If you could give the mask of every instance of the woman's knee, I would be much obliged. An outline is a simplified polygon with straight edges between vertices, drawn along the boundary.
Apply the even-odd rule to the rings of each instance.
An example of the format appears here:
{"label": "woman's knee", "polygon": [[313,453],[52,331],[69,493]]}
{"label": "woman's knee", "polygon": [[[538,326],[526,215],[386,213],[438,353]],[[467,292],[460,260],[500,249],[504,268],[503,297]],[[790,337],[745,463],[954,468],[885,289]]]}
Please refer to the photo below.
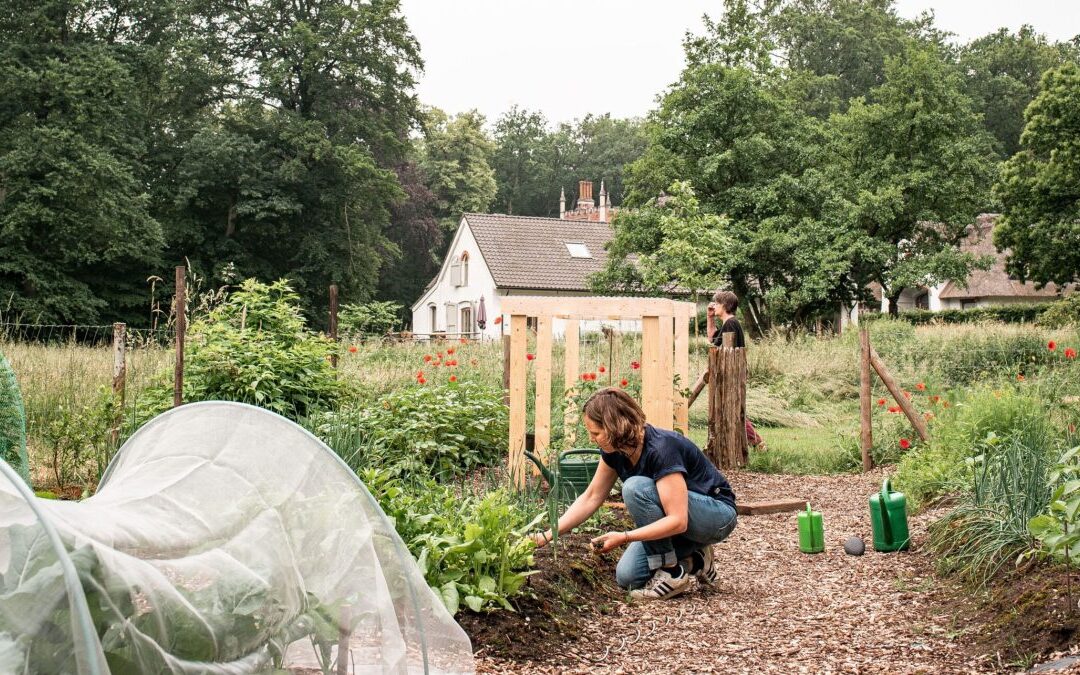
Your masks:
{"label": "woman's knee", "polygon": [[624,589],[640,588],[647,582],[651,575],[647,561],[647,557],[640,542],[633,542],[628,546],[626,551],[617,564],[615,574],[617,584]]}
{"label": "woman's knee", "polygon": [[623,481],[622,493],[625,504],[634,501],[658,501],[658,494],[655,483],[653,480],[643,476],[633,476]]}

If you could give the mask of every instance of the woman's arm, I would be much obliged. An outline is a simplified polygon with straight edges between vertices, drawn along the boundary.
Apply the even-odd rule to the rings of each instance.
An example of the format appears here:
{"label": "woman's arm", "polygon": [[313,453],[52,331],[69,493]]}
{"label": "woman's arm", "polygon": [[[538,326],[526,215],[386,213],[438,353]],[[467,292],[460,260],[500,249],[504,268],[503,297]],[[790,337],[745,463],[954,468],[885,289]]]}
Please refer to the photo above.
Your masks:
{"label": "woman's arm", "polygon": [[625,532],[609,532],[592,540],[602,553],[633,541],[648,541],[661,539],[685,532],[688,526],[688,490],[684,475],[680,473],[672,473],[655,482],[665,516],[648,525]]}
{"label": "woman's arm", "polygon": [[[592,480],[587,488],[567,509],[559,519],[557,525],[558,533],[562,534],[569,531],[589,518],[603,503],[618,477],[615,471],[601,459]],[[551,541],[553,533],[549,530],[532,536],[538,547],[542,546]]]}

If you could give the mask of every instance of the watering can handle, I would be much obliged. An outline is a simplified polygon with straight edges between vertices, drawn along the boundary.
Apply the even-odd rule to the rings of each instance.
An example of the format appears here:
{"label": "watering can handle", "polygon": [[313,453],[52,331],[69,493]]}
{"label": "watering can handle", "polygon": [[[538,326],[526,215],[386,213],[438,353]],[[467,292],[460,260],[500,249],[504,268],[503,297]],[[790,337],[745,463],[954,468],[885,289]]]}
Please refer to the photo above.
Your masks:
{"label": "watering can handle", "polygon": [[[893,540],[892,528],[885,497],[886,493],[883,492],[883,494],[879,494],[878,497],[882,521],[883,533],[885,540],[891,544]],[[888,484],[888,479],[886,479],[886,484]]]}
{"label": "watering can handle", "polygon": [[887,497],[892,491],[891,488],[891,478],[887,477],[883,479],[882,490],[882,495]]}
{"label": "watering can handle", "polygon": [[573,449],[564,452],[560,454],[560,457],[563,457],[571,455],[584,454],[589,454],[602,455],[602,453],[599,449],[583,448]]}

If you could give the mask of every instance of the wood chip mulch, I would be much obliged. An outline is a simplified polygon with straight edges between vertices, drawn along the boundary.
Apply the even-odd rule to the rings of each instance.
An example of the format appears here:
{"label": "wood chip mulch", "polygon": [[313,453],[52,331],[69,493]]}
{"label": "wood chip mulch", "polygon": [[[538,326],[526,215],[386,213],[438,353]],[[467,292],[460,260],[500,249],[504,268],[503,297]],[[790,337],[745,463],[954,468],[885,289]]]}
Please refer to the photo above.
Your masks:
{"label": "wood chip mulch", "polygon": [[[1001,672],[1002,664],[974,657],[963,648],[973,630],[961,588],[937,578],[924,548],[927,524],[943,513],[931,511],[911,517],[912,550],[885,555],[873,551],[867,496],[880,489],[884,473],[878,470],[862,475],[796,477],[733,472],[728,475],[740,500],[756,501],[788,497],[805,498],[824,515],[826,552],[812,555],[799,552],[796,512],[742,517],[732,536],[714,549],[726,575],[716,589],[697,588],[673,600],[650,603],[619,603],[610,614],[591,619],[578,638],[544,661],[513,661],[485,655],[483,645],[476,645],[478,673],[656,673],[689,672],[746,673],[940,673]],[[867,551],[863,556],[846,555],[842,543],[853,534],[864,539]]]}

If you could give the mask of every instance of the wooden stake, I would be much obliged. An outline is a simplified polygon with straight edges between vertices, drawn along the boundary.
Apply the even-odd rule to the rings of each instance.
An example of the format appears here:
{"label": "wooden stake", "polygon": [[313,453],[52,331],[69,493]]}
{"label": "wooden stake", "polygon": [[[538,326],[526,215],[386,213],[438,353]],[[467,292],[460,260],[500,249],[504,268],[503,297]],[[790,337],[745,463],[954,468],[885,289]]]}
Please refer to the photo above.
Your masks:
{"label": "wooden stake", "polygon": [[699,396],[701,392],[705,387],[709,380],[709,371],[705,370],[699,377],[691,390],[687,405],[687,409],[692,406]]}
{"label": "wooden stake", "polygon": [[871,364],[878,375],[911,423],[922,441],[928,440],[929,434],[924,420],[914,408],[887,369],[871,345],[869,351]]}
{"label": "wooden stake", "polygon": [[508,465],[513,482],[519,488],[523,488],[525,484],[524,458],[526,426],[527,422],[526,413],[527,362],[525,357],[527,348],[526,315],[511,315],[510,356],[508,361],[510,370],[509,383],[510,394],[509,425],[509,450]]}
{"label": "wooden stake", "polygon": [[511,352],[511,339],[510,335],[502,334],[503,350],[503,376],[504,404],[509,406],[510,402],[510,374]]}
{"label": "wooden stake", "polygon": [[564,450],[570,450],[573,446],[569,441],[575,430],[577,415],[581,412],[574,409],[574,398],[577,392],[578,382],[579,354],[579,323],[577,319],[568,319],[565,326],[564,339],[564,393],[565,397],[564,418]]}
{"label": "wooden stake", "polygon": [[689,323],[685,317],[674,317],[674,371],[678,379],[678,390],[675,396],[675,428],[681,431],[685,435],[689,436],[689,398],[683,393],[689,385],[689,375],[690,371],[689,358]]}
{"label": "wooden stake", "polygon": [[859,338],[860,342],[860,409],[861,416],[860,440],[864,473],[874,468],[871,453],[873,443],[872,436],[871,370],[870,357],[870,344],[868,331],[865,326],[860,328]]}
{"label": "wooden stake", "polygon": [[335,344],[334,350],[331,354],[331,361],[332,367],[337,367],[338,363],[338,350],[336,344],[338,340],[338,288],[336,284],[329,285],[329,330],[330,338]]}
{"label": "wooden stake", "polygon": [[113,349],[114,363],[112,389],[114,398],[115,412],[111,433],[111,441],[113,446],[117,445],[123,418],[123,410],[125,399],[126,373],[126,324],[118,322],[113,324]]}
{"label": "wooden stake", "polygon": [[[535,400],[534,415],[535,453],[547,462],[550,458],[551,377],[552,355],[552,318],[548,316],[539,316],[537,320],[536,354],[534,359],[535,377]],[[538,468],[530,463],[535,476],[539,472]]]}
{"label": "wooden stake", "polygon": [[734,333],[724,333],[722,347],[710,350],[709,438],[705,454],[721,469],[737,468],[745,465],[747,457],[745,418],[745,400],[747,373],[745,349],[733,347]]}
{"label": "wooden stake", "polygon": [[176,266],[175,271],[175,295],[174,299],[175,325],[175,355],[174,378],[174,408],[183,404],[184,351],[185,347],[186,319],[186,270],[184,266]]}
{"label": "wooden stake", "polygon": [[350,607],[347,604],[341,607],[341,615],[339,629],[339,636],[337,648],[336,671],[336,675],[347,675],[349,672],[351,625]]}

